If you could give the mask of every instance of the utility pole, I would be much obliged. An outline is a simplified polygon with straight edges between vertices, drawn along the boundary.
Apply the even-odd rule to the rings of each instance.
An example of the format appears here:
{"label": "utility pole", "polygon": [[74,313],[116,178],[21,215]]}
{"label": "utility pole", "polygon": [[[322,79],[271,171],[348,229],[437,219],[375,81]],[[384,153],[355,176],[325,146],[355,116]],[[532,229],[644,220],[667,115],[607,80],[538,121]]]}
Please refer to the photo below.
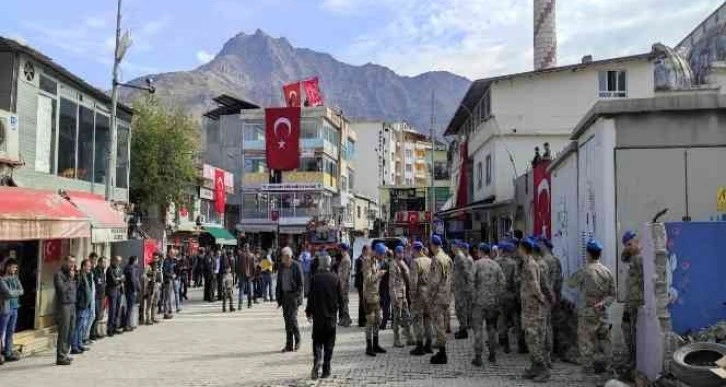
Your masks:
{"label": "utility pole", "polygon": [[109,155],[106,174],[105,199],[108,201],[113,201],[116,178],[117,152],[117,139],[118,135],[117,126],[117,121],[118,83],[118,67],[123,55],[127,46],[120,50],[121,31],[120,27],[121,21],[121,8],[122,0],[117,0],[117,13],[114,58],[112,74],[112,93],[110,127],[111,132],[109,138]]}
{"label": "utility pole", "polygon": [[431,97],[431,119],[430,128],[431,150],[431,169],[430,173],[431,185],[431,207],[430,205],[431,218],[429,223],[430,229],[430,234],[433,235],[434,231],[434,216],[436,211],[435,174],[435,152],[436,144],[434,136],[435,118],[435,92],[436,91],[432,90]]}

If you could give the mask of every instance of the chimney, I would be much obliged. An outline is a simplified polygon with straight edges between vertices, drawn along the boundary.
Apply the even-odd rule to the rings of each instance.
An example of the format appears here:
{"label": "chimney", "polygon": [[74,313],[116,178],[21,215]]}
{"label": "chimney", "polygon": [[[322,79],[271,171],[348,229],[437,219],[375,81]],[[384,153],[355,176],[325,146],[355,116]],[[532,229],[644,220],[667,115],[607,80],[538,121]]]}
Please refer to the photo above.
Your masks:
{"label": "chimney", "polygon": [[587,64],[592,62],[593,60],[593,56],[591,55],[586,55],[582,57],[581,62],[583,64]]}
{"label": "chimney", "polygon": [[556,12],[556,0],[534,0],[534,15],[533,19],[534,27],[534,70],[540,70],[556,67],[557,63]]}

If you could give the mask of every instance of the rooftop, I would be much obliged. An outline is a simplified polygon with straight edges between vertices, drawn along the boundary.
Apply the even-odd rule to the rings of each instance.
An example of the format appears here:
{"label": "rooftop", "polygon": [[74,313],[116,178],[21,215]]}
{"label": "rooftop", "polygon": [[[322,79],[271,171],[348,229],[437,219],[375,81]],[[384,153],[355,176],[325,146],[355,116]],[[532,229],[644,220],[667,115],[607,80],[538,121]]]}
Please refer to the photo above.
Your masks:
{"label": "rooftop", "polygon": [[221,116],[226,115],[237,114],[244,109],[259,109],[260,106],[248,101],[226,94],[222,94],[212,99],[220,106],[212,110],[211,110],[204,114],[205,117],[216,120]]}

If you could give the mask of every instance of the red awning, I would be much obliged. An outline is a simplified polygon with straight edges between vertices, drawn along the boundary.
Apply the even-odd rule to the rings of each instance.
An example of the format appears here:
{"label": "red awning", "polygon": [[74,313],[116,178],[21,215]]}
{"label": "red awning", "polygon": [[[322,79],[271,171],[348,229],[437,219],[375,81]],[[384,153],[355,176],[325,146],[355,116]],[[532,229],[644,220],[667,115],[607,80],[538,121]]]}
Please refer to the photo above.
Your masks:
{"label": "red awning", "polygon": [[80,191],[68,191],[67,194],[71,201],[84,213],[91,219],[91,223],[94,228],[121,228],[125,229],[127,226],[124,214],[112,208],[110,204],[104,200],[102,196]]}
{"label": "red awning", "polygon": [[0,187],[0,240],[9,241],[81,238],[90,237],[90,223],[88,218],[70,202],[54,192],[26,188],[6,187]]}

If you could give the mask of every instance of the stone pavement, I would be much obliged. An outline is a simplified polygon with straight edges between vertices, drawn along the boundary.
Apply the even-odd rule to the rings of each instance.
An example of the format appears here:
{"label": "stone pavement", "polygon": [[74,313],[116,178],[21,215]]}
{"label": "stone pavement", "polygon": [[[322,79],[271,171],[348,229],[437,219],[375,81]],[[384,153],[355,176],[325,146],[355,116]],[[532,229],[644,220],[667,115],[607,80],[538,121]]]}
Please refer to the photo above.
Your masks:
{"label": "stone pavement", "polygon": [[[390,329],[382,332],[381,343],[390,352],[373,358],[365,356],[362,327],[339,328],[330,379],[314,382],[309,379],[312,356],[311,351],[310,324],[305,320],[301,309],[299,318],[304,343],[298,353],[280,354],[285,339],[281,312],[274,303],[261,303],[234,313],[221,313],[221,303],[201,303],[201,291],[194,289],[189,294],[194,300],[175,318],[151,327],[144,326],[133,332],[98,341],[87,354],[75,356],[74,364],[66,367],[54,366],[55,352],[50,352],[0,366],[0,382],[3,386],[102,387],[163,386],[409,386],[423,387],[428,386],[462,387],[467,386],[520,386],[537,385],[519,376],[527,364],[524,355],[500,354],[497,366],[471,367],[471,340],[449,341],[449,365],[431,366],[428,357],[413,357],[408,354],[410,347],[399,349],[392,348],[392,334]],[[556,362],[551,381],[543,386],[586,386],[593,385],[585,380],[576,366]],[[357,316],[357,298],[351,294],[351,316]]]}

